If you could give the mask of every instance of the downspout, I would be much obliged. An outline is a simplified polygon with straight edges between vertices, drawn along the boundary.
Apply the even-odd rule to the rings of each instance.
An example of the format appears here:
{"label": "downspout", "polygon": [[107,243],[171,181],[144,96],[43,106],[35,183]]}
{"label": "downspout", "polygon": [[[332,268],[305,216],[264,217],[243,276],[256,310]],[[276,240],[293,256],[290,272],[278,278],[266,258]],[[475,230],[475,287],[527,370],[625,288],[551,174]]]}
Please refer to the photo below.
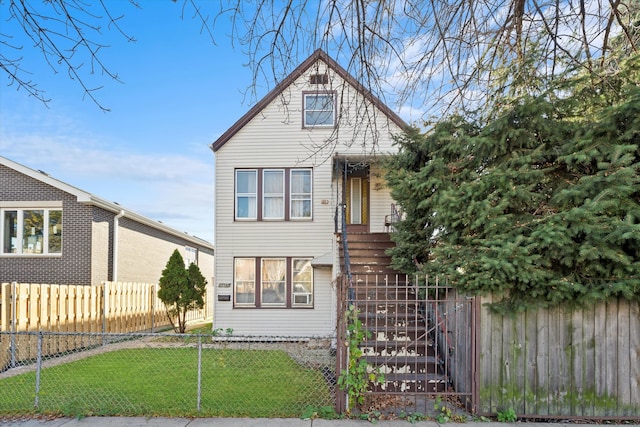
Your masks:
{"label": "downspout", "polygon": [[119,237],[119,219],[125,216],[125,211],[121,210],[118,214],[114,216],[113,248],[112,254],[113,260],[113,268],[112,281],[117,283],[118,277],[118,259]]}

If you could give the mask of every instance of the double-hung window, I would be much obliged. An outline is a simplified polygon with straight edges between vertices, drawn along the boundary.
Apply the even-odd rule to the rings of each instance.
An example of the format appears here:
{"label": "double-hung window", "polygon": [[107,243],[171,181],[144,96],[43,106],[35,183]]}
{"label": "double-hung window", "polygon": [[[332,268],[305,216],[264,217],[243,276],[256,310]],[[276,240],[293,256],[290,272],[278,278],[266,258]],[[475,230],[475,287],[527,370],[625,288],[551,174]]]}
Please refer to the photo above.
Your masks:
{"label": "double-hung window", "polygon": [[236,169],[235,174],[235,219],[260,221],[275,220],[312,220],[313,209],[312,198],[312,168],[291,168],[269,169],[256,168],[258,169]]}
{"label": "double-hung window", "polygon": [[312,217],[312,196],[311,173],[311,169],[301,169],[297,170],[291,170],[290,195],[291,202],[290,205],[290,217],[293,219],[308,219]]}
{"label": "double-hung window", "polygon": [[267,257],[259,258],[234,258],[234,306],[240,308],[244,307],[259,308],[313,308],[313,271],[310,258],[303,258],[285,257],[279,258]]}
{"label": "double-hung window", "polygon": [[198,250],[195,248],[189,246],[185,246],[185,253],[184,257],[185,267],[188,268],[192,263],[197,265],[198,263]]}
{"label": "double-hung window", "polygon": [[235,294],[235,304],[239,306],[254,306],[256,301],[256,273],[255,258],[236,258],[234,262]]}
{"label": "double-hung window", "polygon": [[286,259],[282,258],[283,259],[262,258],[261,263],[261,280],[260,284],[261,294],[261,303],[266,306],[285,306],[286,302]]}
{"label": "double-hung window", "polygon": [[285,190],[284,179],[285,179],[284,170],[263,170],[263,219],[284,219]]}
{"label": "double-hung window", "polygon": [[236,170],[236,219],[257,219],[257,170]]}
{"label": "double-hung window", "polygon": [[303,115],[304,127],[331,127],[335,126],[336,115],[335,108],[335,92],[326,92],[324,93],[303,93],[303,106],[304,110]]}
{"label": "double-hung window", "polygon": [[308,306],[312,304],[313,300],[313,273],[310,259],[300,259],[294,258],[292,261],[292,272],[293,294],[293,306]]}
{"label": "double-hung window", "polygon": [[62,250],[62,208],[38,208],[19,209],[7,208],[0,209],[0,234],[2,242],[2,254],[46,255],[61,254]]}

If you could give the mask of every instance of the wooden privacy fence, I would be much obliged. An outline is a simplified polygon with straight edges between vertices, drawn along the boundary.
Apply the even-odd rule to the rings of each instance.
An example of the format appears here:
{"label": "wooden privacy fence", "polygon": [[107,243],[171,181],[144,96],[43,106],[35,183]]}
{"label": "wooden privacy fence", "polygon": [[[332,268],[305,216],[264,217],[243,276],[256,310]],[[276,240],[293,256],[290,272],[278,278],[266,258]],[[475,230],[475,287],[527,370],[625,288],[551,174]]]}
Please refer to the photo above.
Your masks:
{"label": "wooden privacy fence", "polygon": [[[0,284],[0,331],[9,332],[90,332],[127,333],[143,331],[152,331],[170,326],[164,305],[157,295],[158,285],[145,283],[104,282],[98,286],[43,284],[6,283]],[[0,370],[7,365],[9,358],[13,361],[29,359],[35,351],[30,345],[13,344],[5,340],[0,343]],[[78,337],[70,335],[68,340],[59,340],[55,346],[45,345],[45,355],[69,351],[83,347]],[[190,311],[187,315],[187,322],[209,319],[208,303],[204,309]],[[9,350],[12,345],[11,357]]]}
{"label": "wooden privacy fence", "polygon": [[[480,347],[480,413],[492,414],[511,408],[520,416],[562,418],[566,417],[625,418],[640,419],[640,303],[618,299],[579,310],[571,311],[560,308],[536,310],[509,317],[492,314],[486,306],[482,308]],[[491,298],[482,298],[483,303],[491,302]]]}

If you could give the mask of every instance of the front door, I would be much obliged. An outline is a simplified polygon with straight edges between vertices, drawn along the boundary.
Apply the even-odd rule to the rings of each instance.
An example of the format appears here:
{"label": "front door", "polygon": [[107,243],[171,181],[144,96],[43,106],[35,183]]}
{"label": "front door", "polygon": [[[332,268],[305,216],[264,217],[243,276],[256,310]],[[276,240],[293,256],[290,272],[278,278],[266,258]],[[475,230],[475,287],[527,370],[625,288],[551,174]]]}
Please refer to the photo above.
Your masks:
{"label": "front door", "polygon": [[348,176],[346,186],[346,209],[347,231],[352,232],[369,232],[369,216],[368,212],[369,208],[369,180],[367,175],[361,176]]}

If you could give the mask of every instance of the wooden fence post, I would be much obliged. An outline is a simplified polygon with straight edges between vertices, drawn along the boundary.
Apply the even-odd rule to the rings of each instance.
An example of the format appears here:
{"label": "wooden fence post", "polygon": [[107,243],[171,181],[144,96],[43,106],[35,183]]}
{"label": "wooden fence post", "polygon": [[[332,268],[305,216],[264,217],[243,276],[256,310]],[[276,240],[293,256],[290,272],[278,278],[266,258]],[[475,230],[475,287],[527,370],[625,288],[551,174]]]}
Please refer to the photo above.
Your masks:
{"label": "wooden fence post", "polygon": [[[12,315],[14,306],[13,301],[15,294],[15,290],[16,282],[10,283],[2,283],[0,286],[0,331],[13,331],[13,326]],[[13,363],[14,356],[12,358],[9,351],[13,348],[12,343],[15,339],[14,335],[4,336],[0,338],[0,370],[2,370]]]}

